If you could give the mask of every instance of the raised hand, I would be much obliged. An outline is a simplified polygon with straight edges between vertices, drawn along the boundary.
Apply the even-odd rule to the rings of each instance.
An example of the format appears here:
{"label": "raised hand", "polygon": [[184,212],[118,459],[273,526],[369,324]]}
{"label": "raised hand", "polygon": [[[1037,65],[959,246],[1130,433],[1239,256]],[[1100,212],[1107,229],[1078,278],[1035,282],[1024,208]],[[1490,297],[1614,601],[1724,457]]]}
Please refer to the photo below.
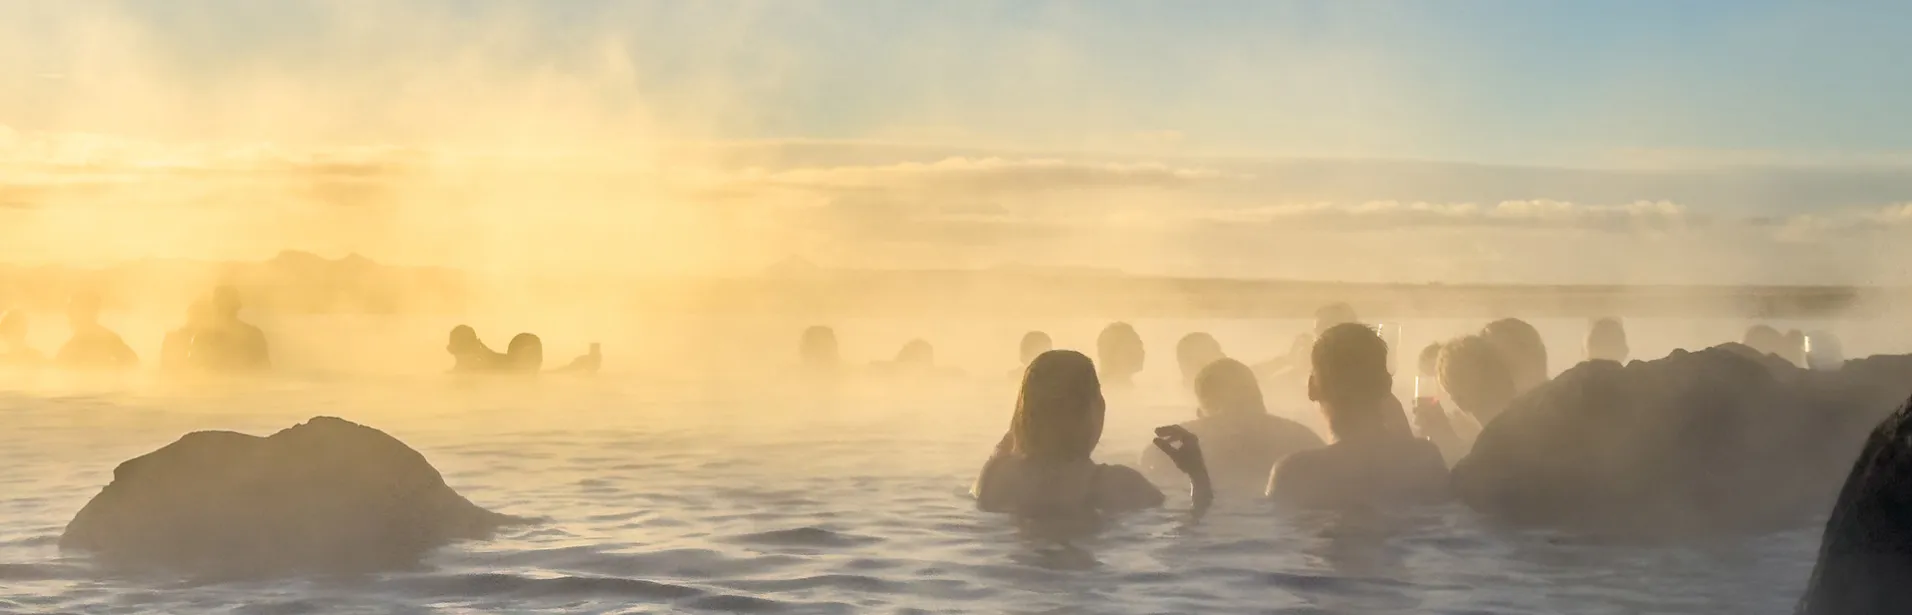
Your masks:
{"label": "raised hand", "polygon": [[1211,483],[1199,443],[1199,439],[1185,428],[1178,425],[1158,427],[1155,431],[1156,436],[1153,441],[1156,447],[1172,460],[1176,466],[1190,477],[1192,489],[1191,497],[1198,513],[1204,510],[1212,503],[1213,497]]}

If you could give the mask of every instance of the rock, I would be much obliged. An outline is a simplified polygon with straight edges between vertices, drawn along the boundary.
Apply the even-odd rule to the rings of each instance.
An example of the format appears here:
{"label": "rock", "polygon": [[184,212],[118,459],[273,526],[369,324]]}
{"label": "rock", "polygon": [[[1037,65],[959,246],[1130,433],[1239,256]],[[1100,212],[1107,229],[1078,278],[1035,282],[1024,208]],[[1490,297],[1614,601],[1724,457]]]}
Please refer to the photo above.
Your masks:
{"label": "rock", "polygon": [[1885,615],[1903,613],[1912,602],[1912,399],[1874,429],[1849,471],[1824,530],[1819,557],[1796,612],[1800,615]]}
{"label": "rock", "polygon": [[359,572],[415,565],[428,551],[455,540],[488,538],[498,527],[521,520],[482,509],[452,490],[421,454],[381,431],[336,418],[320,416],[267,437],[220,431],[196,432],[115,468],[113,480],[77,513],[60,539],[60,548],[90,552],[108,566],[169,570],[199,574],[255,576],[315,572]]}
{"label": "rock", "polygon": [[1799,525],[1828,508],[1839,474],[1848,466],[1866,427],[1891,408],[1894,401],[1876,405],[1885,390],[1902,398],[1912,386],[1904,376],[1912,363],[1874,358],[1850,371],[1808,372],[1778,358],[1735,343],[1696,352],[1678,351],[1660,360],[1621,364],[1604,361],[1582,363],[1521,397],[1484,429],[1470,452],[1452,471],[1456,493],[1468,506],[1499,519],[1516,523],[1631,537],[1666,538],[1763,531]]}

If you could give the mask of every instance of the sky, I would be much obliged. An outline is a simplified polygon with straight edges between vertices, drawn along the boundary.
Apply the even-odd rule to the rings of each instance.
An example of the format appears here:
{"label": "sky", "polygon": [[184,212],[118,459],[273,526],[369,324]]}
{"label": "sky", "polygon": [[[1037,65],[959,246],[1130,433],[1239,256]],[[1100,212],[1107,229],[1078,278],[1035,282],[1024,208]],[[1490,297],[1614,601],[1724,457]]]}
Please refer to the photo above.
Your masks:
{"label": "sky", "polygon": [[317,1],[13,2],[0,3],[0,212],[0,261],[61,262],[161,257],[262,258],[285,248],[494,270],[743,273],[794,257],[829,266],[969,268],[1015,265],[1098,267],[1150,273],[1382,281],[1833,283],[1912,283],[1897,245],[1912,217],[1912,125],[1898,109],[1912,91],[1912,41],[1896,32],[1912,21],[1907,3],[1717,0],[1580,2],[1512,1],[893,2]]}

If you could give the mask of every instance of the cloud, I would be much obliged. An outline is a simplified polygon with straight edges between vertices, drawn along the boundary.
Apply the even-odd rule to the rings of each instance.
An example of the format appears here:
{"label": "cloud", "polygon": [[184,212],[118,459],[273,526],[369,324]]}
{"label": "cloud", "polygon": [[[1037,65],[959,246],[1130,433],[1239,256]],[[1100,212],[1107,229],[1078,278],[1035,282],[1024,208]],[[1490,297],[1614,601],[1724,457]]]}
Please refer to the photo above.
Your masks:
{"label": "cloud", "polygon": [[1112,188],[1178,188],[1225,181],[1238,177],[1209,169],[1172,166],[1155,162],[1116,163],[1058,159],[1032,159],[951,157],[931,162],[902,162],[893,164],[771,170],[747,169],[735,176],[736,181],[764,186],[832,191],[849,191],[873,189],[957,193],[972,195],[987,195]]}
{"label": "cloud", "polygon": [[1586,205],[1554,200],[1518,200],[1492,204],[1373,201],[1358,203],[1310,203],[1215,211],[1203,215],[1211,221],[1228,224],[1245,223],[1341,230],[1387,230],[1430,227],[1519,229],[1526,228],[1548,228],[1611,231],[1665,231],[1682,229],[1705,222],[1705,218],[1695,216],[1679,204],[1663,201],[1643,201],[1613,205]]}

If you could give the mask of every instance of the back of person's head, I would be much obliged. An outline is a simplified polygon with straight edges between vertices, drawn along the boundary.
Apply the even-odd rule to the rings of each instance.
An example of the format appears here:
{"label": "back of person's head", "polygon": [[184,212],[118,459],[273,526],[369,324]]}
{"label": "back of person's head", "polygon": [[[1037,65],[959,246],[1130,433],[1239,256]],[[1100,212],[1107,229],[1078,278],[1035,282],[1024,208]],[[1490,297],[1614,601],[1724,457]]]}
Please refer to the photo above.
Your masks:
{"label": "back of person's head", "polygon": [[1071,461],[1087,459],[1099,442],[1105,408],[1095,365],[1086,355],[1070,350],[1053,350],[1040,354],[1025,369],[1020,391],[1010,430],[1010,452],[1027,459],[1054,461]]}
{"label": "back of person's head", "polygon": [[1483,329],[1482,336],[1501,352],[1503,361],[1513,377],[1517,392],[1524,392],[1545,382],[1549,377],[1548,359],[1545,344],[1537,330],[1531,324],[1516,318],[1504,318],[1490,323]]}
{"label": "back of person's head", "polygon": [[1327,413],[1330,430],[1341,436],[1357,431],[1380,427],[1389,417],[1380,414],[1379,402],[1391,397],[1392,377],[1388,370],[1389,352],[1386,344],[1372,328],[1356,323],[1346,323],[1329,328],[1317,339],[1311,353],[1312,372],[1309,382],[1310,399],[1320,402]]}
{"label": "back of person's head", "polygon": [[530,333],[520,333],[509,342],[506,353],[508,361],[515,371],[534,372],[541,369],[543,352],[542,343],[539,337]]}
{"label": "back of person's head", "polygon": [[1425,346],[1417,358],[1417,376],[1434,376],[1438,374],[1439,361],[1443,346],[1440,342],[1435,342]]}
{"label": "back of person's head", "polygon": [[0,315],[0,339],[11,341],[17,341],[25,338],[29,324],[29,318],[25,312],[16,308]]}
{"label": "back of person's head", "polygon": [[1630,351],[1625,330],[1621,322],[1614,318],[1601,318],[1591,322],[1585,342],[1586,359],[1615,361],[1624,363],[1630,357]]}
{"label": "back of person's head", "polygon": [[1106,374],[1126,378],[1143,370],[1146,355],[1140,336],[1132,326],[1123,322],[1116,322],[1105,327],[1097,337],[1097,358]]}
{"label": "back of person's head", "polygon": [[1315,319],[1314,332],[1316,336],[1322,335],[1329,329],[1339,325],[1358,322],[1358,317],[1352,306],[1344,302],[1336,302],[1318,308],[1315,312]]}
{"label": "back of person's head", "polygon": [[1206,332],[1194,332],[1186,335],[1180,339],[1176,347],[1177,362],[1186,382],[1192,383],[1201,370],[1210,364],[1226,357],[1218,341]]}
{"label": "back of person's head", "polygon": [[447,351],[453,354],[463,354],[474,351],[481,344],[474,328],[470,326],[461,324],[454,327],[449,334]]}
{"label": "back of person's head", "polygon": [[1785,355],[1785,336],[1773,327],[1765,324],[1758,324],[1747,328],[1741,343],[1761,353]]}
{"label": "back of person's head", "polygon": [[1199,416],[1224,416],[1263,415],[1267,413],[1263,396],[1257,376],[1251,368],[1237,360],[1229,358],[1222,358],[1206,365],[1194,379],[1194,390],[1200,403]]}
{"label": "back of person's head", "polygon": [[804,364],[816,366],[824,366],[835,365],[839,359],[839,353],[837,337],[831,328],[823,326],[811,326],[804,331],[800,339],[799,356]]}
{"label": "back of person's head", "polygon": [[900,349],[895,359],[895,363],[904,366],[915,368],[925,368],[934,366],[934,350],[932,345],[923,339],[912,339]]}
{"label": "back of person's head", "polygon": [[1443,390],[1457,407],[1474,416],[1484,425],[1500,413],[1518,395],[1514,377],[1506,364],[1503,352],[1484,337],[1476,335],[1459,338],[1444,344],[1440,353],[1438,371]]}
{"label": "back of person's head", "polygon": [[1019,345],[1019,361],[1024,365],[1028,364],[1041,354],[1053,349],[1053,342],[1049,335],[1040,331],[1032,331],[1025,334],[1022,338]]}

